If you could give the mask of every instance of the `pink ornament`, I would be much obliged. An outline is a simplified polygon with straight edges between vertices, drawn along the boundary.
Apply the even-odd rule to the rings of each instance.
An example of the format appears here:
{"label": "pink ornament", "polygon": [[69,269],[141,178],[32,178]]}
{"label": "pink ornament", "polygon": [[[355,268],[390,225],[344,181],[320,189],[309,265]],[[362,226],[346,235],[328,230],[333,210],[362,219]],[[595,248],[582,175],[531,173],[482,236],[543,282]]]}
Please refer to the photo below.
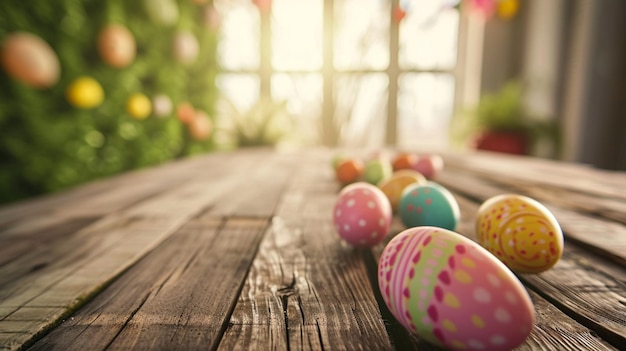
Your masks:
{"label": "pink ornament", "polygon": [[469,0],[471,9],[473,13],[486,19],[489,19],[494,13],[496,9],[497,1],[495,0]]}
{"label": "pink ornament", "polygon": [[269,13],[269,12],[271,9],[272,4],[271,0],[252,0],[252,1],[258,8],[261,13]]}
{"label": "pink ornament", "polygon": [[443,167],[443,159],[438,155],[420,155],[414,163],[413,163],[411,168],[416,171],[417,171],[423,175],[428,179],[434,179],[438,173],[442,171]]}
{"label": "pink ornament", "polygon": [[154,96],[152,100],[153,109],[154,113],[157,117],[165,117],[169,116],[172,112],[173,107],[171,99],[166,95],[160,94]]}
{"label": "pink ornament", "polygon": [[211,5],[207,5],[209,6],[204,7],[203,14],[203,19],[205,24],[207,28],[214,30],[218,29],[220,27],[221,23],[221,18],[219,13],[215,8],[215,7]]}
{"label": "pink ornament", "polygon": [[188,31],[181,31],[176,33],[173,39],[173,44],[172,48],[175,59],[179,62],[187,65],[193,63],[197,58],[199,51],[199,46],[198,41],[194,34]]}

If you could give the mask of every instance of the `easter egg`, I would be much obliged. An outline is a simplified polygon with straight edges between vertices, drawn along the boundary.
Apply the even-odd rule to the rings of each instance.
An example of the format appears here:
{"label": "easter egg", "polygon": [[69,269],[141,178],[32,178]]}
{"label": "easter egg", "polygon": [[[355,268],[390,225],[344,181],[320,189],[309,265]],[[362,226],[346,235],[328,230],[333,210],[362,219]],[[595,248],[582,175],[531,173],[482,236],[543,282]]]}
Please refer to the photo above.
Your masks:
{"label": "easter egg", "polygon": [[406,187],[412,184],[425,184],[427,181],[425,177],[419,172],[407,169],[403,169],[393,173],[391,177],[380,182],[377,186],[381,189],[388,199],[394,212],[397,212],[402,194]]}
{"label": "easter egg", "polygon": [[25,32],[17,32],[6,36],[2,43],[1,61],[4,68],[9,75],[15,79],[35,88],[47,88],[53,85],[58,81],[60,74],[60,65],[58,57],[50,46],[38,36]]}
{"label": "easter egg", "polygon": [[153,110],[154,114],[158,117],[162,117],[163,118],[169,116],[172,112],[173,107],[171,99],[167,95],[161,94],[153,96],[152,101]]}
{"label": "easter egg", "polygon": [[525,288],[511,270],[489,252],[473,241],[455,232],[441,228],[427,226],[408,229],[398,234],[386,245],[379,260],[378,271],[379,288],[386,305],[395,318],[408,330],[431,343],[453,350],[510,350],[523,343],[531,332],[535,318],[534,306]]}
{"label": "easter egg", "polygon": [[198,41],[194,34],[188,31],[178,31],[174,36],[172,43],[172,51],[175,59],[179,62],[186,65],[193,63],[196,59],[198,55],[199,51],[199,46]]}
{"label": "easter egg", "polygon": [[114,67],[119,68],[126,67],[132,62],[135,57],[136,51],[136,45],[134,37],[126,27],[116,24],[112,24],[104,27],[100,32],[98,38],[98,48],[100,55],[106,63]]}
{"label": "easter egg", "polygon": [[173,25],[178,21],[179,17],[179,9],[176,1],[172,0],[144,0],[144,6],[148,16],[150,20],[157,24],[162,25]]}
{"label": "easter egg", "polygon": [[206,112],[202,111],[197,111],[195,116],[193,120],[188,124],[190,135],[195,139],[200,141],[208,139],[211,134],[212,130],[212,123],[209,117]]}
{"label": "easter egg", "polygon": [[339,163],[346,159],[346,156],[342,154],[336,154],[332,157],[331,162],[331,166],[333,170],[336,170],[337,166],[338,168]]}
{"label": "easter egg", "polygon": [[358,181],[362,175],[364,170],[364,163],[359,159],[351,158],[353,159],[345,159],[340,162],[337,166],[335,170],[335,174],[336,178],[340,183],[345,184],[353,183]]}
{"label": "easter egg", "polygon": [[394,171],[405,169],[412,169],[413,165],[416,161],[417,163],[418,157],[416,153],[403,152],[398,154],[393,158],[392,163],[392,167]]}
{"label": "easter egg", "polygon": [[102,87],[99,82],[92,78],[87,76],[83,76],[72,81],[66,90],[66,97],[69,103],[78,108],[88,109],[93,108],[101,104],[104,98],[104,92]]}
{"label": "easter egg", "polygon": [[438,155],[420,155],[417,159],[411,166],[411,168],[421,173],[428,179],[434,179],[438,173],[442,171],[443,167],[443,159]]}
{"label": "easter egg", "polygon": [[477,215],[476,230],[479,243],[497,257],[512,270],[519,273],[539,273],[547,270],[554,266],[562,255],[564,243],[562,231],[556,219],[546,207],[535,200],[525,196],[513,194],[504,194],[490,198],[481,205]]}
{"label": "easter egg", "polygon": [[387,159],[383,158],[375,158],[369,160],[365,163],[364,174],[364,180],[371,184],[378,184],[379,182],[388,178],[391,176],[393,171],[390,163]]}
{"label": "easter egg", "polygon": [[460,218],[460,208],[454,196],[444,187],[431,181],[429,181],[424,184],[415,183],[407,186],[403,192],[398,207],[398,212],[402,222],[406,227],[425,226],[434,226],[454,230]]}
{"label": "easter egg", "polygon": [[187,102],[183,102],[178,105],[177,110],[177,116],[182,123],[187,124],[191,122],[194,119],[195,115],[195,110],[193,106],[189,103]]}
{"label": "easter egg", "polygon": [[131,95],[128,99],[126,103],[126,109],[128,114],[133,117],[137,119],[144,119],[148,117],[151,112],[152,107],[151,102],[144,94],[136,93]]}
{"label": "easter egg", "polygon": [[382,191],[375,186],[365,182],[357,182],[344,187],[340,192],[335,203],[333,213],[333,218],[336,229],[340,237],[351,245],[358,247],[371,247],[383,241],[388,234],[391,226],[392,214],[391,206]]}

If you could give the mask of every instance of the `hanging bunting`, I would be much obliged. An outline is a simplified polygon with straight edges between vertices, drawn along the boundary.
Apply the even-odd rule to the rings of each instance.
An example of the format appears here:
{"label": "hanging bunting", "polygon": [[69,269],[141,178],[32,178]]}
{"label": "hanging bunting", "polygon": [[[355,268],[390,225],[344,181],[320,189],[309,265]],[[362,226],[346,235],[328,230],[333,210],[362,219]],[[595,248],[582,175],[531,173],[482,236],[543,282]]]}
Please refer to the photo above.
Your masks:
{"label": "hanging bunting", "polygon": [[252,0],[253,4],[258,8],[261,13],[269,13],[272,5],[271,0]]}
{"label": "hanging bunting", "polygon": [[500,0],[498,3],[497,10],[498,16],[502,19],[506,20],[510,20],[517,15],[519,9],[520,3],[519,5],[519,0]]}

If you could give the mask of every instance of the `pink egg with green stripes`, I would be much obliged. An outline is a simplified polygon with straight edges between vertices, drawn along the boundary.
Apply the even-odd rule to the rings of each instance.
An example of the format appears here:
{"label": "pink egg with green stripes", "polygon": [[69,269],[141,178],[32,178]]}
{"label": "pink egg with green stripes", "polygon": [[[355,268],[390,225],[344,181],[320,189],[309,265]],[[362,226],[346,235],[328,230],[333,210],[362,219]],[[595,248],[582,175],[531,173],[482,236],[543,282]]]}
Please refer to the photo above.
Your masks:
{"label": "pink egg with green stripes", "polygon": [[362,247],[371,247],[383,241],[388,234],[391,226],[392,214],[392,210],[389,201],[385,195],[380,189],[373,185],[365,182],[357,182],[343,188],[338,195],[333,211],[333,218],[336,229],[340,237],[353,246]]}
{"label": "pink egg with green stripes", "polygon": [[380,258],[378,269],[379,288],[386,305],[397,320],[406,328],[421,338],[452,350],[510,350],[522,344],[531,332],[535,319],[534,306],[525,288],[512,271],[494,256],[478,244],[458,233],[438,227],[424,226],[407,229],[395,236],[386,246]]}

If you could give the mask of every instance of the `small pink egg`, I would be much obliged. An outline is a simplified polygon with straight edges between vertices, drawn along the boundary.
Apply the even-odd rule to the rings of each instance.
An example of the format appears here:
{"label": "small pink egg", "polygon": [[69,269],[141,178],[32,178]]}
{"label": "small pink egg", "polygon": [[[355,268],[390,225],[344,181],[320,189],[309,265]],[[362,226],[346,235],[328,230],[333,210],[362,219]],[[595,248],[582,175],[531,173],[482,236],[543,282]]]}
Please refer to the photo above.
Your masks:
{"label": "small pink egg", "polygon": [[496,351],[513,349],[524,342],[532,330],[535,318],[534,306],[525,288],[510,269],[480,245],[458,233],[438,227],[414,227],[399,233],[387,244],[379,260],[378,273],[379,287],[384,301],[395,318],[406,328],[420,337],[435,344],[453,350],[479,349]]}
{"label": "small pink egg", "polygon": [[389,232],[391,224],[392,214],[391,206],[387,198],[383,192],[374,185],[364,182],[357,182],[344,187],[339,194],[334,207],[333,214],[333,218],[336,229],[340,237],[350,244],[357,247],[370,247],[382,242]]}
{"label": "small pink egg", "polygon": [[434,154],[428,155],[420,155],[416,161],[412,165],[412,169],[417,171],[424,175],[427,179],[431,180],[436,178],[437,174],[443,170],[444,164],[442,157],[438,155]]}

